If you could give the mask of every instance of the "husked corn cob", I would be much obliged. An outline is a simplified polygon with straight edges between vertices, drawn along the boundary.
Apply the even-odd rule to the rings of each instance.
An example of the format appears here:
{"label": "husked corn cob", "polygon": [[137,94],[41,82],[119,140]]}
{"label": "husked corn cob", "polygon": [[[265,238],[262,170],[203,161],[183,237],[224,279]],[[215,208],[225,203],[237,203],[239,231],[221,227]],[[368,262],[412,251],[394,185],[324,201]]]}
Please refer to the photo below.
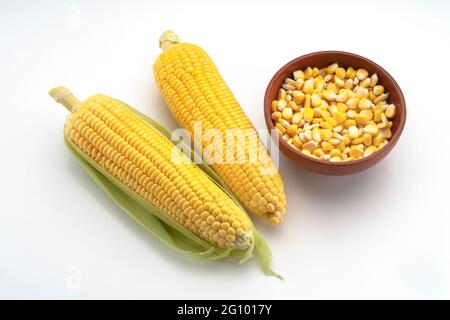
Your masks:
{"label": "husked corn cob", "polygon": [[166,214],[177,223],[206,241],[222,248],[230,248],[245,249],[253,242],[252,225],[244,211],[200,169],[191,162],[173,163],[171,159],[173,144],[154,128],[145,122],[125,105],[119,101],[104,95],[95,95],[80,103],[67,89],[59,87],[49,91],[56,100],[65,105],[71,113],[64,127],[65,136],[71,143],[86,154],[109,175]]}
{"label": "husked corn cob", "polygon": [[[256,131],[218,71],[214,63],[203,49],[195,45],[187,43],[179,43],[178,37],[172,31],[167,31],[160,37],[160,46],[164,50],[157,59],[154,65],[154,76],[161,93],[179,124],[190,132],[191,137],[194,138],[194,126],[197,121],[201,122],[202,130],[218,129],[224,138],[228,129],[244,129]],[[258,216],[268,216],[271,222],[276,223],[281,222],[286,209],[286,201],[283,183],[280,175],[259,139],[256,144],[260,158],[255,162],[249,162],[249,155],[250,143],[247,138],[245,142],[246,161],[229,163],[212,163],[211,166],[247,209]],[[213,142],[209,141],[203,141],[203,152]],[[228,150],[224,142],[221,150]]]}

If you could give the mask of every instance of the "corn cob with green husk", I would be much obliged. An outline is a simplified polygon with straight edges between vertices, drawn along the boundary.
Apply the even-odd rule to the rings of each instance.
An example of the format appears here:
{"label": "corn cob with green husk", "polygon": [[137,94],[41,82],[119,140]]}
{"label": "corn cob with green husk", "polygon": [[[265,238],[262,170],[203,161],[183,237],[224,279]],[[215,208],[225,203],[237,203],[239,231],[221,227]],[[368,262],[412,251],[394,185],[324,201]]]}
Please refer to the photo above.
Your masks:
{"label": "corn cob with green husk", "polygon": [[247,215],[236,199],[223,187],[221,182],[206,165],[196,165],[180,152],[179,157],[186,157],[185,161],[174,163],[171,159],[174,145],[170,138],[170,133],[157,123],[132,108],[117,100],[103,95],[95,95],[80,103],[67,88],[57,87],[48,92],[54,99],[65,106],[71,113],[64,127],[65,143],[87,171],[105,192],[136,220],[161,240],[178,250],[188,254],[206,259],[216,259],[229,256],[239,258],[244,262],[255,253],[267,273],[273,274],[269,267],[271,257],[270,250],[257,233]]}
{"label": "corn cob with green husk", "polygon": [[[190,43],[180,43],[177,35],[171,31],[166,31],[160,38],[160,46],[164,51],[157,59],[154,65],[154,76],[161,93],[179,124],[188,130],[194,141],[195,124],[200,122],[204,129],[218,129],[224,138],[230,129],[239,129],[251,131],[257,136],[254,128],[218,71],[214,63],[203,49]],[[262,157],[256,161],[250,162],[249,150],[253,147],[248,139],[245,142],[245,160],[232,163],[212,163],[211,166],[246,208],[253,213],[259,216],[267,216],[273,224],[281,222],[286,209],[286,201],[282,179],[261,142],[257,140],[256,148]],[[208,150],[213,141],[204,141],[204,150]],[[225,143],[219,147],[224,151],[227,147]]]}

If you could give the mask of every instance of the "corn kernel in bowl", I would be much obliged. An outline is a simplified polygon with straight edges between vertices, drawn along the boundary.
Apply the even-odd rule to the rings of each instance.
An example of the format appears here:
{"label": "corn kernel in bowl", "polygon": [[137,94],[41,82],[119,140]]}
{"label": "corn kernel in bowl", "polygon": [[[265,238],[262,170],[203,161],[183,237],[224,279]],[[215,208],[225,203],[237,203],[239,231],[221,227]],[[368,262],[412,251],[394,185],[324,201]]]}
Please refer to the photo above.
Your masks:
{"label": "corn kernel in bowl", "polygon": [[293,71],[293,78],[286,78],[280,89],[277,99],[272,102],[272,121],[282,137],[290,146],[311,157],[334,162],[357,160],[371,155],[385,146],[391,137],[392,120],[396,114],[396,105],[388,103],[389,94],[382,85],[378,83],[378,77],[376,73],[371,75],[364,69],[344,68],[335,63],[325,68],[308,67],[304,70]]}

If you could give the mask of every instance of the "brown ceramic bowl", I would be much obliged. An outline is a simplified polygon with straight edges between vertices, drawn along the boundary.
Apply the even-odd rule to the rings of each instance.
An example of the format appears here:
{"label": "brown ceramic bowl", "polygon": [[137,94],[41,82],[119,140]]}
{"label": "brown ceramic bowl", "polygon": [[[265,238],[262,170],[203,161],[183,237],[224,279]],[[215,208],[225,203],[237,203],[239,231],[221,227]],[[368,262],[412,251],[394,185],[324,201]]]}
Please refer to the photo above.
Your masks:
{"label": "brown ceramic bowl", "polygon": [[283,153],[304,168],[321,174],[332,175],[344,175],[359,172],[373,166],[385,157],[395,146],[404,128],[406,119],[406,106],[403,94],[399,86],[390,74],[379,65],[368,59],[355,54],[339,51],[323,51],[304,55],[293,60],[282,67],[273,77],[267,87],[264,100],[264,112],[266,124],[270,132],[274,127],[271,117],[271,102],[277,98],[278,92],[284,80],[288,77],[292,77],[293,71],[301,69],[303,70],[308,66],[322,68],[336,62],[341,66],[345,68],[352,67],[356,69],[361,68],[368,70],[370,74],[377,73],[379,79],[378,83],[383,85],[389,94],[388,102],[396,105],[396,115],[393,119],[392,136],[389,142],[385,147],[369,156],[361,159],[345,162],[331,162],[310,157],[304,154],[292,147],[285,141],[279,137],[279,147]]}

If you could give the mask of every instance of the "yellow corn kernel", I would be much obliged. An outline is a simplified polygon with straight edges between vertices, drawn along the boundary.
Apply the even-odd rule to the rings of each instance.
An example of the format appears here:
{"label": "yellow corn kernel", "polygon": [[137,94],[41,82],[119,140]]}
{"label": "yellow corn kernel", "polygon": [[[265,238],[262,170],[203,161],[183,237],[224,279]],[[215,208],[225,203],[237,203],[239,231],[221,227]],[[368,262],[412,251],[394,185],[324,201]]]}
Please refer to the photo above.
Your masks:
{"label": "yellow corn kernel", "polygon": [[325,81],[321,78],[314,78],[314,89],[316,90],[320,90],[321,92],[326,85]]}
{"label": "yellow corn kernel", "polygon": [[324,121],[320,123],[320,127],[324,129],[327,129],[332,130],[333,128],[333,126],[329,123],[325,121]]}
{"label": "yellow corn kernel", "polygon": [[311,107],[311,96],[310,94],[306,94],[305,97],[304,103],[304,107],[307,108]]}
{"label": "yellow corn kernel", "polygon": [[333,74],[328,74],[327,72],[327,74],[323,76],[323,78],[326,83],[328,82],[333,78]]}
{"label": "yellow corn kernel", "polygon": [[327,111],[321,111],[321,117],[325,119],[331,117],[331,114]]}
{"label": "yellow corn kernel", "polygon": [[382,112],[385,112],[386,109],[388,104],[387,105],[386,101],[383,101],[381,102],[377,104],[376,103],[375,110],[378,110]]}
{"label": "yellow corn kernel", "polygon": [[339,111],[343,113],[344,113],[348,110],[348,106],[346,104],[342,103],[337,103],[337,106],[336,104],[338,111]]}
{"label": "yellow corn kernel", "polygon": [[358,104],[358,108],[361,110],[368,110],[372,108],[373,107],[373,103],[369,100],[365,98],[363,98],[359,100]]}
{"label": "yellow corn kernel", "polygon": [[370,120],[368,117],[362,114],[356,114],[354,119],[359,126],[364,126],[368,124]]}
{"label": "yellow corn kernel", "polygon": [[310,151],[306,149],[302,149],[302,151],[301,152],[306,155],[311,156],[312,155],[311,151]]}
{"label": "yellow corn kernel", "polygon": [[341,142],[341,140],[337,138],[332,138],[327,141],[334,146],[338,146]]}
{"label": "yellow corn kernel", "polygon": [[321,102],[320,108],[323,110],[327,110],[329,106],[329,104],[326,100],[322,99],[322,104]]}
{"label": "yellow corn kernel", "polygon": [[389,128],[392,128],[393,124],[392,120],[391,122],[390,120],[387,124],[388,129]]}
{"label": "yellow corn kernel", "polygon": [[337,162],[341,161],[341,158],[338,156],[333,156],[335,157],[331,157],[330,160],[332,162]]}
{"label": "yellow corn kernel", "polygon": [[355,115],[357,114],[355,110],[348,110],[346,113],[347,118],[354,119]]}
{"label": "yellow corn kernel", "polygon": [[373,101],[377,98],[373,93],[373,91],[369,91],[368,98],[369,100]]}
{"label": "yellow corn kernel", "polygon": [[334,149],[333,145],[330,143],[326,141],[323,141],[321,144],[322,150],[327,152],[332,150],[333,149]]}
{"label": "yellow corn kernel", "polygon": [[334,84],[339,88],[345,87],[344,86],[344,80],[343,80],[336,75],[334,77]]}
{"label": "yellow corn kernel", "polygon": [[343,152],[346,147],[346,144],[342,141],[341,140],[340,145],[339,143],[336,147]]}
{"label": "yellow corn kernel", "polygon": [[363,128],[365,129],[363,129],[365,133],[371,134],[372,136],[376,136],[378,133],[379,129],[376,125],[372,124],[368,124]]}
{"label": "yellow corn kernel", "polygon": [[366,88],[370,87],[370,78],[367,78],[362,81],[360,81],[359,86],[362,88]]}
{"label": "yellow corn kernel", "polygon": [[334,74],[337,70],[339,67],[337,63],[332,63],[334,64],[329,65],[326,70],[328,74]]}
{"label": "yellow corn kernel", "polygon": [[301,70],[296,70],[298,71],[294,71],[293,74],[294,80],[303,79],[305,78],[304,72]]}
{"label": "yellow corn kernel", "polygon": [[322,158],[323,157],[325,153],[324,152],[321,148],[318,148],[313,151],[313,155],[319,158]]}
{"label": "yellow corn kernel", "polygon": [[375,85],[372,90],[374,95],[377,96],[378,96],[384,93],[384,87],[381,85]]}
{"label": "yellow corn kernel", "polygon": [[337,76],[341,79],[343,80],[345,78],[346,74],[346,70],[344,68],[340,67],[335,70],[336,77]]}
{"label": "yellow corn kernel", "polygon": [[302,90],[304,83],[304,79],[297,79],[295,85],[295,86],[297,90],[298,92],[298,90]]}
{"label": "yellow corn kernel", "polygon": [[370,146],[364,150],[364,157],[366,157],[374,153],[377,149],[378,148],[374,146]]}
{"label": "yellow corn kernel", "polygon": [[349,137],[346,133],[344,136],[343,134],[343,141],[345,145],[349,145],[351,142],[350,138]]}
{"label": "yellow corn kernel", "polygon": [[278,122],[275,124],[275,128],[282,134],[284,134],[286,132],[286,128]]}
{"label": "yellow corn kernel", "polygon": [[396,112],[396,106],[394,104],[390,104],[386,107],[385,114],[387,118],[393,118],[395,116]]}
{"label": "yellow corn kernel", "polygon": [[363,88],[358,86],[355,90],[355,94],[357,98],[361,99],[366,98],[368,98],[369,94],[369,92],[367,88]]}
{"label": "yellow corn kernel", "polygon": [[382,134],[381,133],[380,131],[373,139],[373,145],[377,147],[385,140]]}
{"label": "yellow corn kernel", "polygon": [[314,116],[314,111],[313,109],[309,107],[305,107],[304,110],[304,120],[308,122],[311,122]]}
{"label": "yellow corn kernel", "polygon": [[322,139],[321,138],[320,129],[318,128],[313,128],[312,130],[312,134],[313,140],[317,142],[318,143],[320,143]]}
{"label": "yellow corn kernel", "polygon": [[312,140],[307,142],[302,145],[303,150],[307,150],[311,152],[312,152],[318,147],[318,143],[316,141]]}
{"label": "yellow corn kernel", "polygon": [[301,148],[302,144],[303,144],[300,138],[297,135],[293,137],[293,145],[297,147],[297,148]]}
{"label": "yellow corn kernel", "polygon": [[364,133],[362,137],[362,143],[367,147],[371,145],[372,145],[372,135],[369,133]]}
{"label": "yellow corn kernel", "polygon": [[387,99],[389,95],[388,93],[385,93],[380,95],[374,100],[374,104],[377,104],[381,102],[386,100]]}
{"label": "yellow corn kernel", "polygon": [[383,141],[378,147],[377,150],[378,150],[382,149],[386,144],[387,146],[388,140]]}
{"label": "yellow corn kernel", "polygon": [[378,76],[376,72],[375,74],[373,74],[370,78],[370,87],[372,87],[373,88],[376,84],[377,86],[378,80]]}
{"label": "yellow corn kernel", "polygon": [[360,138],[353,139],[351,142],[352,145],[358,145],[363,143],[363,139],[362,137],[358,137]]}
{"label": "yellow corn kernel", "polygon": [[280,90],[279,88],[278,99],[279,100],[286,100],[286,98],[287,94],[285,89],[281,88]]}
{"label": "yellow corn kernel", "polygon": [[319,71],[318,76],[323,78],[326,74],[327,76],[326,68],[323,68],[319,69]]}
{"label": "yellow corn kernel", "polygon": [[337,148],[333,149],[329,152],[329,154],[331,157],[336,156],[341,156],[342,153],[340,149],[335,149]]}
{"label": "yellow corn kernel", "polygon": [[277,111],[273,112],[272,112],[271,116],[272,120],[276,121],[279,120],[282,116],[281,112]]}
{"label": "yellow corn kernel", "polygon": [[319,124],[324,121],[323,118],[319,117],[317,118],[312,118],[314,119],[310,122],[313,124]]}
{"label": "yellow corn kernel", "polygon": [[381,116],[382,112],[379,110],[374,110],[374,115],[373,119],[376,123],[377,122],[381,121]]}
{"label": "yellow corn kernel", "polygon": [[301,112],[297,112],[295,113],[294,113],[292,118],[291,121],[293,124],[297,124],[298,125],[301,121],[303,118],[303,114]]}
{"label": "yellow corn kernel", "polygon": [[362,115],[366,117],[370,120],[374,119],[373,118],[373,112],[370,110],[362,110],[361,112],[360,110],[360,115]]}
{"label": "yellow corn kernel", "polygon": [[344,84],[344,88],[347,89],[351,90],[353,87],[353,81],[352,79],[348,79],[346,80],[345,80]]}
{"label": "yellow corn kernel", "polygon": [[315,94],[312,94],[311,97],[311,105],[314,107],[319,107],[321,105],[322,101],[322,100],[319,95]]}
{"label": "yellow corn kernel", "polygon": [[334,101],[336,98],[336,93],[334,91],[326,89],[327,90],[323,90],[322,95],[323,99],[330,101]]}
{"label": "yellow corn kernel", "polygon": [[334,115],[338,110],[337,106],[334,104],[333,104],[329,106],[328,110],[331,115]]}
{"label": "yellow corn kernel", "polygon": [[289,92],[290,91],[295,90],[296,85],[296,81],[290,78],[286,78],[282,87],[286,89],[287,91],[288,94]]}
{"label": "yellow corn kernel", "polygon": [[364,149],[361,145],[351,146],[349,153],[349,156],[354,158],[358,158],[362,156],[364,152]]}
{"label": "yellow corn kernel", "polygon": [[329,118],[324,118],[326,122],[331,123],[329,124],[333,126],[332,127],[336,126],[337,124],[336,120],[332,117],[327,117]]}
{"label": "yellow corn kernel", "polygon": [[283,119],[279,119],[277,123],[281,123],[280,124],[287,129],[288,128],[290,124],[287,120]]}
{"label": "yellow corn kernel", "polygon": [[357,127],[356,126],[352,126],[348,128],[348,134],[349,138],[353,140],[354,139],[358,138],[359,136],[359,131]]}
{"label": "yellow corn kernel", "polygon": [[330,82],[327,86],[327,90],[330,90],[336,94],[338,94],[339,90],[339,88],[336,84],[331,82],[331,84]]}
{"label": "yellow corn kernel", "polygon": [[367,78],[369,74],[367,70],[365,69],[358,69],[356,73],[356,77],[361,81]]}
{"label": "yellow corn kernel", "polygon": [[305,94],[302,92],[298,90],[294,90],[292,93],[293,99],[296,103],[301,104],[303,104],[305,98]]}
{"label": "yellow corn kernel", "polygon": [[358,106],[359,102],[359,99],[357,98],[352,98],[348,99],[346,103],[349,108],[349,109],[356,110]]}
{"label": "yellow corn kernel", "polygon": [[287,101],[285,100],[278,100],[277,107],[278,111],[282,111],[287,105]]}
{"label": "yellow corn kernel", "polygon": [[296,112],[300,111],[300,106],[298,105],[293,101],[289,101],[287,105],[287,107],[291,108],[292,110],[292,111]]}
{"label": "yellow corn kernel", "polygon": [[288,121],[290,121],[292,119],[293,115],[293,110],[289,107],[287,107],[283,109],[281,113],[282,113],[282,118]]}
{"label": "yellow corn kernel", "polygon": [[294,136],[296,134],[298,127],[297,125],[293,124],[291,125],[287,128],[287,134],[291,135],[289,136]]}
{"label": "yellow corn kernel", "polygon": [[333,117],[336,121],[337,124],[341,124],[345,122],[346,120],[346,116],[344,112],[338,111],[334,113]]}
{"label": "yellow corn kernel", "polygon": [[337,126],[333,128],[333,132],[339,133],[343,131],[343,129],[342,125],[337,125]]}
{"label": "yellow corn kernel", "polygon": [[320,132],[321,139],[325,141],[329,140],[332,136],[332,130],[330,129],[321,129]]}
{"label": "yellow corn kernel", "polygon": [[345,103],[347,100],[347,95],[342,93],[338,93],[340,94],[336,95],[336,99],[335,97],[336,102]]}
{"label": "yellow corn kernel", "polygon": [[314,79],[311,78],[311,79],[306,80],[303,85],[303,91],[305,94],[309,94],[313,93],[314,87]]}
{"label": "yellow corn kernel", "polygon": [[356,126],[356,121],[353,119],[347,119],[344,123],[344,127],[347,129],[351,127],[352,126]]}
{"label": "yellow corn kernel", "polygon": [[392,133],[390,128],[386,126],[386,127],[380,129],[380,132],[383,137],[383,138],[388,139],[390,139],[392,137]]}
{"label": "yellow corn kernel", "polygon": [[351,79],[355,78],[356,74],[356,70],[352,67],[349,67],[346,72],[346,77]]}
{"label": "yellow corn kernel", "polygon": [[305,79],[311,79],[309,78],[313,77],[313,70],[309,65],[304,71]]}
{"label": "yellow corn kernel", "polygon": [[273,100],[271,104],[271,111],[274,112],[278,110],[278,100]]}

